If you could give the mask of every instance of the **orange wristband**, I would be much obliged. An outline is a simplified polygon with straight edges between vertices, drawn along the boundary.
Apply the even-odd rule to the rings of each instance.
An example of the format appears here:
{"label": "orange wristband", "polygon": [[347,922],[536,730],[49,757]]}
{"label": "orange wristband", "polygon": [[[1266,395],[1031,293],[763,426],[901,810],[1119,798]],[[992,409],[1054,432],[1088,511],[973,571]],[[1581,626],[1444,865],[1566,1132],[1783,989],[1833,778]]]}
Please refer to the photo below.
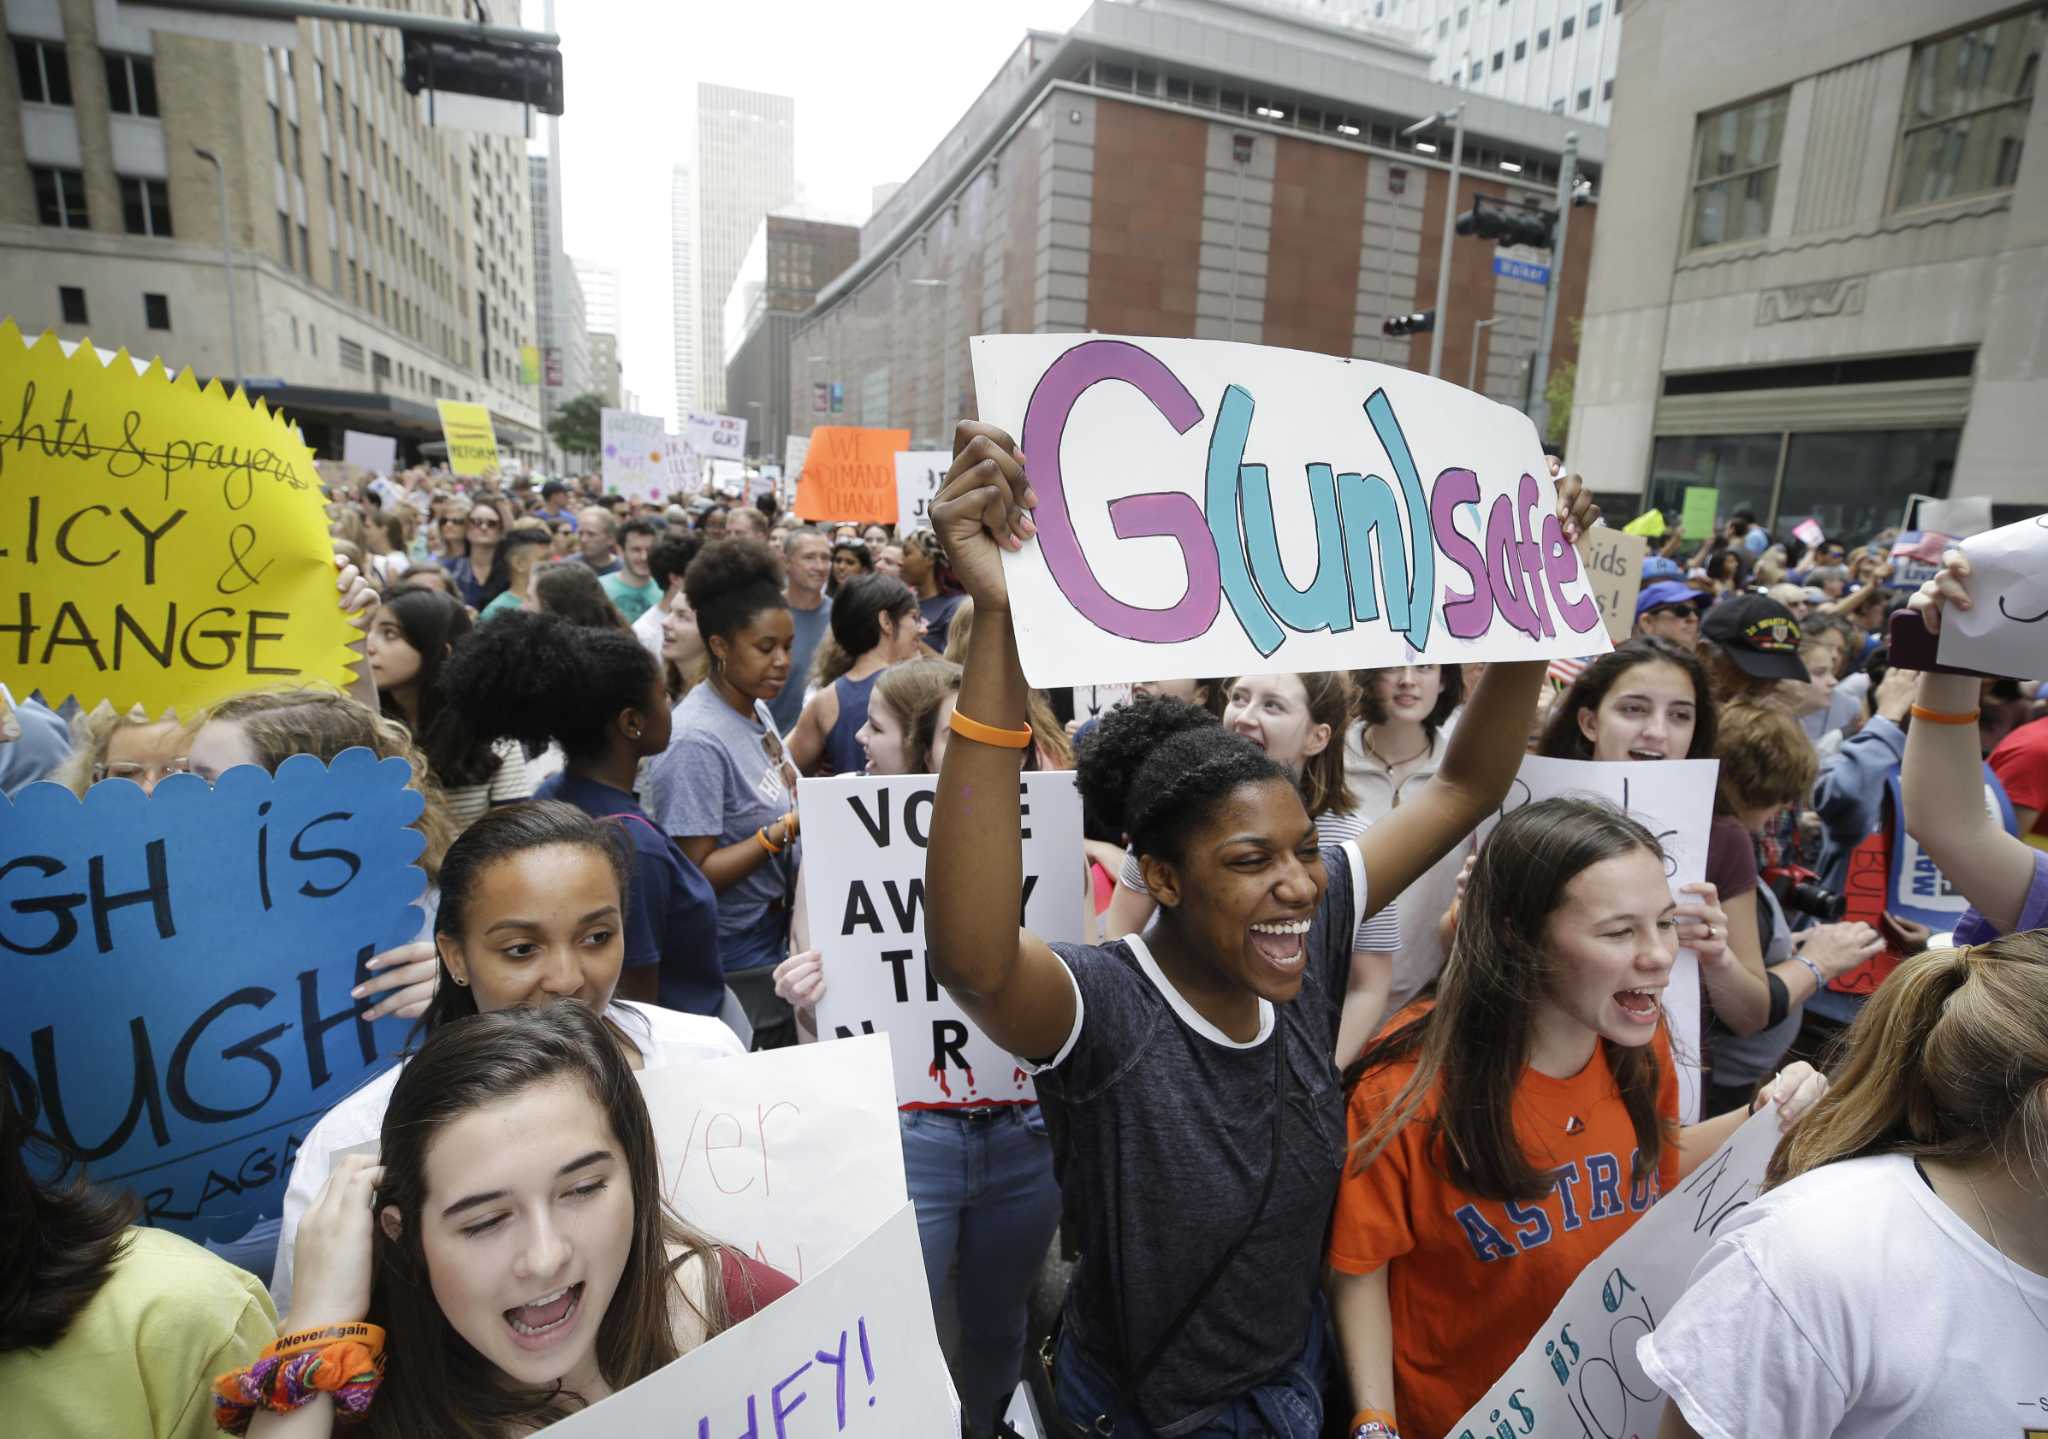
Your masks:
{"label": "orange wristband", "polygon": [[281,1335],[263,1350],[262,1358],[282,1358],[335,1344],[346,1343],[361,1345],[373,1358],[382,1352],[385,1342],[385,1332],[380,1326],[359,1322],[331,1326]]}
{"label": "orange wristband", "polygon": [[757,830],[756,839],[770,856],[780,856],[784,851],[787,845],[778,846],[768,837],[765,825]]}
{"label": "orange wristband", "polygon": [[1356,1412],[1347,1433],[1353,1434],[1368,1425],[1379,1425],[1389,1434],[1397,1434],[1394,1416],[1386,1411],[1366,1407]]}
{"label": "orange wristband", "polygon": [[1029,727],[1017,730],[998,728],[973,719],[956,708],[949,722],[951,730],[967,739],[995,747],[1020,750],[1029,746],[1034,738]]}
{"label": "orange wristband", "polygon": [[1913,718],[1935,724],[1956,726],[1977,725],[1980,720],[1979,712],[1973,711],[1965,713],[1936,711],[1915,703],[1911,706],[1910,713]]}

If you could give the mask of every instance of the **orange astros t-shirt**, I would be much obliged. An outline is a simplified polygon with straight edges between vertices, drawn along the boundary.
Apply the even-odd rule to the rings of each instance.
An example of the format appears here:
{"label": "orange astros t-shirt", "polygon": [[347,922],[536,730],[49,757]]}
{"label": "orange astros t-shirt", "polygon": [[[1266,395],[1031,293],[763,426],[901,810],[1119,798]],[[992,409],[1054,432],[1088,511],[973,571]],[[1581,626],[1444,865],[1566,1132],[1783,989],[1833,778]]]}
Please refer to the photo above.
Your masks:
{"label": "orange astros t-shirt", "polygon": [[[1426,1157],[1426,1136],[1440,1093],[1427,1097],[1415,1116],[1362,1173],[1347,1164],[1333,1218],[1328,1263],[1338,1271],[1362,1276],[1390,1264],[1389,1281],[1397,1413],[1404,1439],[1442,1439],[1521,1352],[1579,1273],[1628,1229],[1678,1176],[1675,1139],[1664,1145],[1658,1172],[1632,1183],[1635,1135],[1602,1049],[1578,1075],[1560,1081],[1527,1069],[1512,1101],[1516,1136],[1533,1165],[1558,1173],[1558,1186],[1539,1202],[1481,1200],[1460,1190]],[[1346,1120],[1353,1145],[1393,1102],[1415,1067],[1405,1062],[1366,1073],[1350,1097]],[[1666,1032],[1661,1025],[1653,1039],[1660,1067],[1659,1112],[1675,1126],[1678,1090]],[[1416,1011],[1390,1021],[1390,1031]]]}

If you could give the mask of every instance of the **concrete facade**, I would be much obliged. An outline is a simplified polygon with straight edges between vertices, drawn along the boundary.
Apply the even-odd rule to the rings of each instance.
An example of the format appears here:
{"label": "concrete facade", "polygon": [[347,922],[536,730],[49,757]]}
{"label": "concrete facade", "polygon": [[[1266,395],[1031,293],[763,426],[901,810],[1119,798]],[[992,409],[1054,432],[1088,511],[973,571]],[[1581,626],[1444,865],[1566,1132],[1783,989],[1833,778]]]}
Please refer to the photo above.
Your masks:
{"label": "concrete facade", "polygon": [[[2048,369],[2048,116],[2030,97],[2048,11],[1977,0],[1838,0],[1794,6],[1735,0],[1715,6],[1630,5],[1603,208],[1602,232],[1627,239],[1595,249],[1569,447],[1573,465],[1602,483],[1674,507],[1684,484],[1717,484],[1725,510],[1744,503],[1785,525],[1808,515],[1848,536],[1899,520],[1907,494],[1988,495],[2014,513],[2048,500],[2039,458]],[[1778,114],[1774,171],[1755,165],[1771,127],[1752,128],[1739,206],[1694,186],[1696,144],[1715,151],[1737,103]],[[1916,136],[1931,119],[1958,176],[1929,173]],[[1977,112],[1990,122],[1942,119]]]}
{"label": "concrete facade", "polygon": [[[1318,12],[1347,23],[1391,29],[1431,52],[1430,76],[1437,81],[1602,125],[1610,124],[1623,15],[1643,0],[1496,0],[1340,0]],[[1317,0],[1292,0],[1297,5],[1315,4]]]}
{"label": "concrete facade", "polygon": [[694,258],[696,227],[693,180],[689,166],[679,164],[673,167],[671,185],[671,257],[674,420],[679,427],[689,413],[700,408],[697,381],[699,357],[696,333],[698,305],[697,276]]}

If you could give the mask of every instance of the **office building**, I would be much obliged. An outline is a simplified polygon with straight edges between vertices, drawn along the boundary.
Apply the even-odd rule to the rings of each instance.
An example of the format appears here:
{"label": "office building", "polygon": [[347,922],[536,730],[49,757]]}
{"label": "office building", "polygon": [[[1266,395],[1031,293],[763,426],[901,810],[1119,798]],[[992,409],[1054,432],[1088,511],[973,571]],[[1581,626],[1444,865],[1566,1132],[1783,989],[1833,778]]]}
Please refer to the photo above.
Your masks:
{"label": "office building", "polygon": [[1621,56],[1621,96],[1602,208],[1602,234],[1628,237],[1595,252],[1569,446],[1574,467],[1676,512],[1688,484],[1718,488],[1722,513],[1749,507],[1782,529],[1806,517],[1853,541],[1901,520],[1909,495],[1989,495],[2009,518],[2048,502],[2040,460],[2048,376],[2048,113],[2035,102],[2035,80],[2048,28],[2048,6],[1958,0],[1817,0],[1800,6],[1729,0],[1713,6],[1632,4]]}
{"label": "office building", "polygon": [[541,418],[544,429],[561,405],[592,388],[586,311],[579,281],[562,248],[560,187],[555,176],[555,162],[551,155],[528,155],[533,226],[533,267],[537,326],[541,356]]}
{"label": "office building", "polygon": [[769,212],[793,204],[796,198],[794,151],[794,103],[790,98],[719,85],[697,85],[697,148],[696,169],[697,243],[692,254],[697,295],[698,409],[725,412],[723,306],[756,228]]}
{"label": "office building", "polygon": [[[137,15],[93,0],[9,0],[4,11],[12,62],[0,68],[0,262],[7,276],[7,307],[24,329],[162,357],[203,377],[241,378],[298,424],[316,453],[338,458],[347,427],[399,436],[405,457],[440,438],[436,398],[471,400],[490,406],[502,454],[538,460],[538,385],[522,380],[522,357],[537,340],[525,148],[516,138],[426,126],[421,105],[403,89],[400,37],[388,28],[305,20],[249,27],[272,44],[232,42],[146,28]],[[459,0],[424,0],[424,10],[459,18]]]}
{"label": "office building", "polygon": [[622,373],[620,283],[618,266],[571,256],[569,261],[581,289],[585,311],[585,325],[590,358],[589,390],[603,396],[605,405],[616,408],[622,406]]}
{"label": "office building", "polygon": [[756,229],[725,304],[722,325],[728,338],[725,362],[726,413],[748,420],[748,456],[772,463],[780,462],[791,426],[790,340],[821,289],[859,256],[860,227],[829,222],[788,211],[767,216]]}
{"label": "office building", "polygon": [[696,270],[692,260],[696,242],[696,208],[691,168],[679,164],[673,168],[671,188],[671,229],[672,333],[675,423],[679,426],[690,412],[700,409],[697,383],[698,361],[696,330],[698,301]]}

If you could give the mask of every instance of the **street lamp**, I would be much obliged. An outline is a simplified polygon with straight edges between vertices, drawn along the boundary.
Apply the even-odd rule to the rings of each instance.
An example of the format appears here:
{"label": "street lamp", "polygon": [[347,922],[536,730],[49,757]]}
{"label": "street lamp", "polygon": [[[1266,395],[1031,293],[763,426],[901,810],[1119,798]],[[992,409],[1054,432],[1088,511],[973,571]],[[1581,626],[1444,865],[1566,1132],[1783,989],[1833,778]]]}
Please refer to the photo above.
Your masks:
{"label": "street lamp", "polygon": [[[943,445],[951,382],[950,344],[944,321],[944,298],[943,294],[939,297],[941,306],[941,316],[939,345],[942,363],[941,390],[938,399],[937,443]],[[952,282],[942,278],[918,278],[909,282],[912,287],[946,291],[952,287]]]}
{"label": "street lamp", "polygon": [[214,151],[194,145],[194,154],[212,164],[216,171],[220,218],[223,270],[227,293],[227,312],[230,329],[231,357],[238,390],[245,384],[236,306],[228,200],[223,163]]}
{"label": "street lamp", "polygon": [[[1410,138],[1447,120],[1453,128],[1452,149],[1441,240],[1435,309],[1437,324],[1432,337],[1429,372],[1433,376],[1440,376],[1446,322],[1452,247],[1462,158],[1462,119],[1465,106],[1461,103],[1447,111],[1438,111],[1401,131],[1402,138]],[[1416,149],[1432,154],[1436,147],[1418,143]]]}
{"label": "street lamp", "polygon": [[1491,317],[1474,323],[1472,344],[1468,369],[1468,390],[1476,390],[1476,370],[1479,351],[1480,333],[1497,322],[1498,317]]}

